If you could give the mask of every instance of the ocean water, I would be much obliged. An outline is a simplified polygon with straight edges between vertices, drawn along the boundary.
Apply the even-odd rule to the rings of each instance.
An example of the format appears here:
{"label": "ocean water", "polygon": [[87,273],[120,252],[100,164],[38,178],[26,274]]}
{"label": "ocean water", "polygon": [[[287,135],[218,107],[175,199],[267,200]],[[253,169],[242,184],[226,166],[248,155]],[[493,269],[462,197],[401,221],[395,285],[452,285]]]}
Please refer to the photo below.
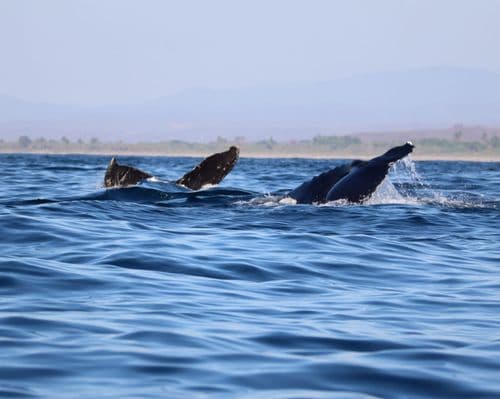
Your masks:
{"label": "ocean water", "polygon": [[120,161],[153,173],[157,178],[135,187],[105,190],[100,186],[109,157],[93,156],[0,155],[0,397],[26,398],[500,398],[500,163],[436,162],[399,161],[368,204],[297,205],[282,197],[297,184],[343,161],[291,159],[241,159],[231,174],[218,186],[191,193],[169,183],[194,166],[199,159],[162,157],[119,157]]}

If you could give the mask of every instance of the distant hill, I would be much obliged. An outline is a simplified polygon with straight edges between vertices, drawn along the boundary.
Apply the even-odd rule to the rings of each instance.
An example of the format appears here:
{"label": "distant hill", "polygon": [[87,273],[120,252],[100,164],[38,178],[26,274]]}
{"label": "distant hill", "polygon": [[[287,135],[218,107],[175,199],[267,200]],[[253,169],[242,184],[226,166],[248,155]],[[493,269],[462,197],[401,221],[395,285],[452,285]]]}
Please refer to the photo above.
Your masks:
{"label": "distant hill", "polygon": [[455,68],[428,68],[370,74],[308,85],[302,84],[283,87],[256,87],[222,91],[198,88],[132,106],[86,107],[36,103],[0,96],[0,137],[9,140],[25,134],[34,137],[58,138],[65,136],[71,139],[97,137],[102,140],[147,141],[178,139],[198,141],[209,141],[219,136],[233,137],[240,136],[256,139],[272,137],[277,140],[310,138],[318,134],[344,134],[357,131],[439,128],[448,127],[457,123],[469,125],[500,126],[500,74],[486,70]]}

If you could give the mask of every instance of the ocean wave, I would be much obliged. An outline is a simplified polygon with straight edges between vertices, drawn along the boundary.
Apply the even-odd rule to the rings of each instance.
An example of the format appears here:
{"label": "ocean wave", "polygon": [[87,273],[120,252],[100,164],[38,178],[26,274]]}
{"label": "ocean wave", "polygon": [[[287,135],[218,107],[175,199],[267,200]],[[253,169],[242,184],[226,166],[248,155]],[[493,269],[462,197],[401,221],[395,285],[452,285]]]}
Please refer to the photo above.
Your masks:
{"label": "ocean wave", "polygon": [[0,167],[8,171],[8,183],[0,186],[0,349],[0,397],[65,398],[69,396],[109,398],[160,397],[380,398],[395,397],[429,398],[499,398],[500,347],[498,241],[500,164],[410,161],[396,165],[374,196],[364,204],[333,203],[318,205],[299,205],[285,195],[306,179],[343,162],[334,160],[276,160],[243,158],[219,186],[192,192],[171,183],[194,164],[192,158],[134,158],[145,169],[160,177],[134,187],[105,190],[100,186],[108,157],[29,157],[0,158]]}

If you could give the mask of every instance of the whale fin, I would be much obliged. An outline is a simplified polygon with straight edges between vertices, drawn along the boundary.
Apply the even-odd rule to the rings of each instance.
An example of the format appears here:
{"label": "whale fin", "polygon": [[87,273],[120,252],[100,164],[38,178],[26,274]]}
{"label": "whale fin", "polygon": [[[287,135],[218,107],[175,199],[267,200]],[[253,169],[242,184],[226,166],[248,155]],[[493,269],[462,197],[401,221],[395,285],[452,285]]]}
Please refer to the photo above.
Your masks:
{"label": "whale fin", "polygon": [[391,148],[385,153],[378,157],[376,157],[369,161],[375,163],[383,163],[390,164],[399,160],[411,153],[415,147],[411,141],[408,141],[403,145]]}
{"label": "whale fin", "polygon": [[349,173],[333,185],[326,196],[326,201],[333,201],[341,199],[354,203],[359,203],[364,201],[369,198],[385,178],[392,164],[398,160],[406,156],[413,151],[414,145],[408,141],[405,145],[392,148],[383,154],[368,161],[355,164],[353,163],[353,167]]}
{"label": "whale fin", "polygon": [[119,165],[115,157],[113,157],[110,162],[105,173],[104,182],[104,187],[108,188],[111,187],[125,187],[130,185],[134,185],[148,178],[153,176],[136,168],[124,165]]}
{"label": "whale fin", "polygon": [[231,146],[228,151],[214,154],[206,158],[192,170],[176,181],[176,184],[184,186],[193,190],[198,190],[208,184],[214,185],[220,183],[224,178],[232,169],[239,159],[239,148],[235,146]]}

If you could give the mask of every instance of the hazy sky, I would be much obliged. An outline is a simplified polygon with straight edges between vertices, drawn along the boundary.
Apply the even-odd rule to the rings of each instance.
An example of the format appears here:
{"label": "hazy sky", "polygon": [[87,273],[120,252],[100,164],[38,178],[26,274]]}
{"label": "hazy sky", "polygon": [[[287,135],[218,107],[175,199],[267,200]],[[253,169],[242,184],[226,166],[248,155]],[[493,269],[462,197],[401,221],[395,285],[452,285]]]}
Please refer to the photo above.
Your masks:
{"label": "hazy sky", "polygon": [[354,74],[428,66],[460,66],[486,68],[500,72],[500,0],[355,0],[331,1],[249,0],[172,1],[80,0],[0,0],[0,93],[32,100],[85,104],[134,103],[194,87],[225,88],[259,85],[265,86],[329,80]]}

